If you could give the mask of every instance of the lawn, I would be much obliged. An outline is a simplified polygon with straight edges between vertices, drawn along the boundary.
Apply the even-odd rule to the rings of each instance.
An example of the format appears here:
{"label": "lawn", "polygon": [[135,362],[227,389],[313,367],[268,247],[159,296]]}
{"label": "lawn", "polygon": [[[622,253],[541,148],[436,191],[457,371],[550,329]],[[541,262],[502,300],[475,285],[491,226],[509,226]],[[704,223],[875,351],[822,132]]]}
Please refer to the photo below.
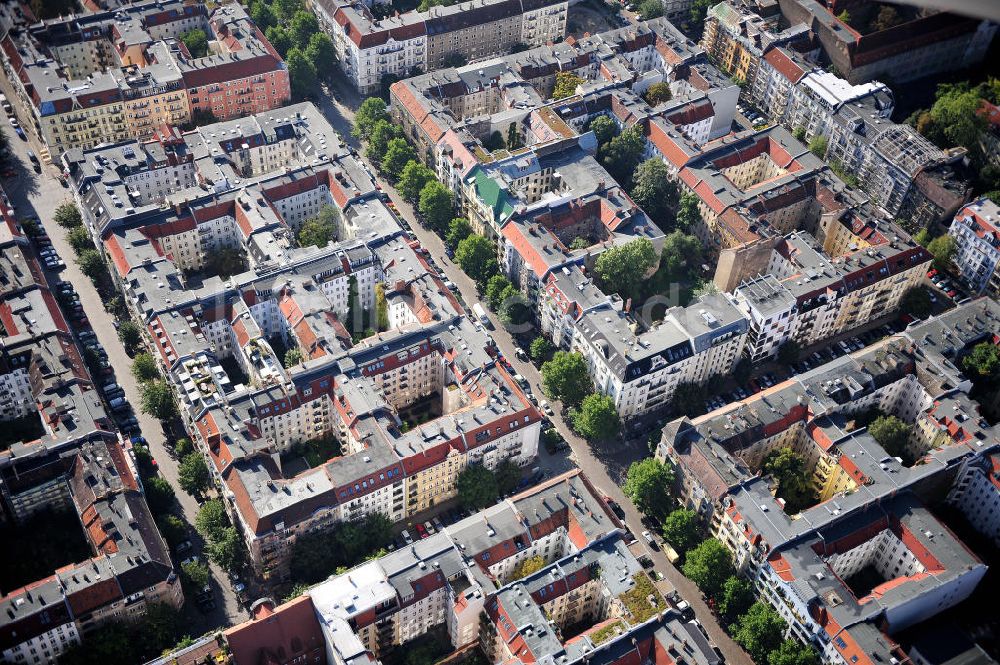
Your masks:
{"label": "lawn", "polygon": [[[635,626],[643,623],[657,613],[665,608],[665,600],[650,579],[645,573],[641,572],[633,576],[635,584],[630,590],[620,595],[619,599],[628,610],[631,616],[630,623]],[[648,601],[650,595],[654,598],[655,606]]]}

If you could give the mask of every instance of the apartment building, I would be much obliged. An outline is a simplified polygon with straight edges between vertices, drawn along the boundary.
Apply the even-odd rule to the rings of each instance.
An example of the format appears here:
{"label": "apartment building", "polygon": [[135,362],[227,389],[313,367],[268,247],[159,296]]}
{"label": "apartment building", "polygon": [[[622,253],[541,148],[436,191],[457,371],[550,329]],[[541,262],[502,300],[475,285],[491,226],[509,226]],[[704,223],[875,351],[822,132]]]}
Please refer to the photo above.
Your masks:
{"label": "apartment building", "polygon": [[[978,412],[978,404],[967,395],[969,383],[953,359],[981,341],[994,341],[1000,309],[994,300],[979,299],[910,327],[904,333],[790,379],[759,394],[693,420],[679,419],[666,426],[656,455],[675,464],[678,490],[684,503],[697,511],[734,556],[735,564],[786,621],[789,635],[816,647],[825,663],[889,662],[900,655],[894,634],[968,598],[984,574],[984,565],[919,499],[931,487],[952,487],[947,500],[961,509],[986,536],[995,537],[996,527],[988,509],[998,495],[990,474],[1000,435]],[[811,474],[812,500],[790,510],[779,483],[761,471],[769,454],[785,447],[800,455]],[[857,419],[875,407],[911,425],[910,441],[895,456],[888,454]]]}
{"label": "apartment building", "polygon": [[1000,293],[1000,228],[1000,207],[988,198],[981,198],[970,203],[957,213],[949,229],[949,234],[956,242],[956,252],[953,262],[966,285],[976,294],[988,293],[994,296]]}
{"label": "apartment building", "polygon": [[[124,137],[147,138],[163,125],[187,124],[195,113],[208,112],[223,120],[280,107],[290,99],[288,73],[277,53],[240,5],[231,2],[209,11],[205,5],[153,0],[9,30],[0,40],[6,74],[25,117],[32,120],[25,128],[35,133],[53,160],[69,149],[117,142]],[[177,38],[190,29],[202,29],[208,37],[210,54],[195,59]]]}
{"label": "apartment building", "polygon": [[[463,309],[383,202],[373,179],[314,106],[300,104],[239,120],[212,124],[184,134],[164,129],[154,139],[68,153],[64,160],[89,228],[104,250],[134,316],[146,326],[150,346],[172,383],[188,430],[208,460],[257,570],[265,579],[283,580],[296,535],[379,512],[397,522],[455,495],[455,477],[471,464],[493,469],[506,460],[524,468],[536,457],[541,417],[511,377],[482,326],[466,318]],[[321,437],[336,437],[344,455],[298,473],[287,473],[273,460],[301,443]],[[337,240],[324,248],[298,246],[294,231],[326,207],[335,211]],[[239,255],[246,269],[225,279],[204,276],[214,270],[212,255],[225,247]],[[275,348],[296,349],[304,360],[286,369]],[[378,331],[377,309],[384,306],[388,325]],[[125,165],[129,181],[117,176]]]}
{"label": "apartment building", "polygon": [[365,94],[376,93],[387,79],[397,80],[422,72],[432,72],[457,61],[473,62],[508,54],[514,45],[534,47],[560,40],[565,35],[568,6],[566,0],[472,0],[454,5],[432,7],[425,12],[411,11],[378,20],[365,4],[345,2],[341,0],[313,0],[312,5],[323,27],[334,41],[341,69],[355,87]]}
{"label": "apartment building", "polygon": [[997,517],[1000,513],[1000,474],[1000,455],[994,453],[987,456],[973,458],[963,461],[962,466],[947,498],[949,504],[959,509],[977,531],[995,543],[1000,542],[1000,522]]}
{"label": "apartment building", "polygon": [[[20,225],[5,208],[0,223],[0,389],[0,422],[20,421],[23,431],[32,419],[37,423],[37,437],[15,443],[0,453],[0,522],[13,529],[30,523],[45,511],[65,511],[79,516],[82,534],[93,555],[82,561],[67,560],[54,573],[39,580],[21,580],[22,585],[0,594],[0,650],[6,663],[51,663],[62,651],[81,642],[90,631],[111,620],[126,620],[141,617],[148,603],[167,602],[179,608],[184,599],[168,553],[143,498],[133,461],[118,437],[90,377],[72,335]],[[34,534],[23,532],[17,538],[30,539]]]}

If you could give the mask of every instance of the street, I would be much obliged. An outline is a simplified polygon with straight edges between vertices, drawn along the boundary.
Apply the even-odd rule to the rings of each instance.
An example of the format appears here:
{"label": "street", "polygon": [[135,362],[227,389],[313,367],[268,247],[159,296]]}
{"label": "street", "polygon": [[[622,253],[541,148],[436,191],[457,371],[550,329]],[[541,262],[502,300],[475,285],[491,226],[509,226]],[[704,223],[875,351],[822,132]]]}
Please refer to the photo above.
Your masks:
{"label": "street", "polygon": [[[571,430],[561,415],[561,404],[551,402],[556,415],[550,419],[573,451],[568,458],[565,454],[549,455],[543,446],[539,446],[539,466],[556,474],[576,464],[604,494],[620,504],[626,512],[626,524],[635,535],[646,529],[641,522],[642,516],[621,490],[629,463],[648,455],[644,436],[625,445],[617,443],[618,449],[595,448]],[[444,243],[437,235],[419,224],[412,206],[386,181],[382,178],[364,156],[358,141],[350,135],[354,112],[340,100],[347,99],[353,108],[363,101],[352,91],[337,89],[335,98],[324,99],[318,104],[329,121],[359,153],[424,248],[428,250],[439,266],[445,277],[453,282],[467,304],[478,302],[479,296],[475,282],[446,257]],[[692,607],[709,637],[719,648],[729,663],[736,665],[752,665],[752,660],[721,628],[696,585],[681,574],[668,560],[662,551],[652,551],[643,543],[657,570],[663,573],[667,581]],[[528,380],[535,396],[543,396],[541,374],[532,363],[519,361],[515,355],[516,344],[508,331],[501,324],[491,333],[498,347],[517,372]]]}
{"label": "street", "polygon": [[[177,500],[177,512],[191,527],[189,537],[195,546],[194,551],[203,559],[207,558],[202,551],[202,540],[192,527],[200,505],[195,499],[181,490],[178,483],[178,462],[169,454],[161,422],[139,411],[139,387],[130,370],[131,362],[118,337],[113,316],[105,311],[103,300],[89,279],[80,270],[75,261],[75,254],[66,239],[66,230],[53,221],[54,210],[61,204],[72,200],[72,194],[58,182],[55,166],[43,166],[41,174],[34,173],[27,157],[29,148],[40,155],[40,148],[29,133],[29,142],[21,141],[9,127],[4,127],[10,145],[11,165],[19,173],[17,177],[3,179],[3,186],[15,207],[17,219],[38,216],[50,237],[53,246],[67,266],[58,272],[46,271],[49,281],[61,279],[69,282],[75,287],[93,332],[108,354],[108,359],[115,372],[115,381],[124,389],[127,400],[133,407],[141,429],[161,474],[173,485]],[[249,616],[240,606],[227,576],[218,566],[211,564],[216,607],[210,614],[204,614],[194,607],[193,600],[185,604],[186,624],[193,635],[244,620]],[[4,94],[12,95],[6,78],[0,77]]]}

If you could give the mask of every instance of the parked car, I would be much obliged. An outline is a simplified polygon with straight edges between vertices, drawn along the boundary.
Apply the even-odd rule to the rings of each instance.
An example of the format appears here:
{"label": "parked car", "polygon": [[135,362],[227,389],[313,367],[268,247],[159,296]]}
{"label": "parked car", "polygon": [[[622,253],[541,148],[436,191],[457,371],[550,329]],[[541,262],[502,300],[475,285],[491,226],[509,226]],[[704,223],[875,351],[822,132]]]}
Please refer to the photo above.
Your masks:
{"label": "parked car", "polygon": [[178,556],[180,556],[188,552],[192,549],[192,543],[188,540],[184,540],[176,546],[175,551]]}
{"label": "parked car", "polygon": [[413,539],[408,532],[409,531],[403,530],[400,535],[402,537],[406,544],[411,544],[414,542]]}
{"label": "parked car", "polygon": [[427,538],[429,534],[427,532],[425,528],[420,522],[415,525],[415,529],[419,538],[419,539],[423,539]]}

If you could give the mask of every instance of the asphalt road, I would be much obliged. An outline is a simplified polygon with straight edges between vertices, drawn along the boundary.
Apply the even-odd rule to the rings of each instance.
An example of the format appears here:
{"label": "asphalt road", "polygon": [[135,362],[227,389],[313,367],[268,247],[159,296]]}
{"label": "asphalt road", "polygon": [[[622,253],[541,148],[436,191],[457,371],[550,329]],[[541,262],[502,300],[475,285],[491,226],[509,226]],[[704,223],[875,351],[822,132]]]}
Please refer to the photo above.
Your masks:
{"label": "asphalt road", "polygon": [[[627,524],[632,533],[638,535],[645,529],[641,521],[642,516],[621,490],[628,464],[647,455],[644,438],[594,447],[575,434],[560,415],[561,405],[557,402],[550,404],[557,414],[550,419],[571,447],[571,454],[551,456],[540,446],[539,465],[554,472],[568,469],[575,463],[604,494],[619,503],[625,511]],[[669,562],[663,552],[650,550],[640,538],[640,542],[666,580],[692,607],[712,642],[717,646],[731,665],[752,665],[752,660],[723,630],[708,607],[699,589]],[[446,257],[444,243],[435,233],[419,226],[412,206],[384,179],[376,178],[395,205],[399,213],[409,224],[423,247],[427,249],[445,276],[455,284],[468,307],[479,300],[476,284],[465,273]],[[333,91],[336,97],[328,95],[318,103],[329,121],[364,158],[357,140],[350,136],[354,110],[361,101],[355,92],[338,87]],[[512,336],[500,325],[491,333],[497,345],[516,371],[528,380],[536,397],[543,396],[540,371],[532,364],[518,360],[515,355],[516,345]],[[377,175],[377,171],[368,163],[370,170]],[[494,323],[500,322],[497,316],[492,316]]]}
{"label": "asphalt road", "polygon": [[[87,277],[82,274],[75,262],[75,254],[66,239],[66,231],[53,221],[54,210],[61,204],[72,200],[72,193],[58,182],[55,166],[43,166],[41,174],[35,173],[27,157],[28,148],[40,155],[39,145],[29,138],[30,143],[19,139],[8,124],[2,130],[7,134],[12,155],[11,165],[20,174],[16,177],[3,179],[2,184],[16,210],[18,219],[34,216],[39,218],[51,239],[53,246],[67,266],[58,272],[47,271],[50,281],[62,279],[74,284],[90,326],[107,353],[110,364],[116,370],[115,381],[124,389],[127,399],[133,406],[142,434],[147,441],[161,473],[173,486],[177,497],[176,513],[188,523],[195,553],[205,560],[201,539],[192,527],[199,505],[195,499],[181,490],[178,483],[178,464],[168,450],[161,422],[140,412],[139,388],[130,371],[131,361],[119,340],[112,316],[105,311],[102,298]],[[200,612],[193,601],[185,604],[187,633],[198,634],[247,619],[249,615],[241,608],[227,576],[220,568],[211,564],[216,609],[208,614]],[[6,78],[0,75],[0,86],[9,98],[13,98]]]}

